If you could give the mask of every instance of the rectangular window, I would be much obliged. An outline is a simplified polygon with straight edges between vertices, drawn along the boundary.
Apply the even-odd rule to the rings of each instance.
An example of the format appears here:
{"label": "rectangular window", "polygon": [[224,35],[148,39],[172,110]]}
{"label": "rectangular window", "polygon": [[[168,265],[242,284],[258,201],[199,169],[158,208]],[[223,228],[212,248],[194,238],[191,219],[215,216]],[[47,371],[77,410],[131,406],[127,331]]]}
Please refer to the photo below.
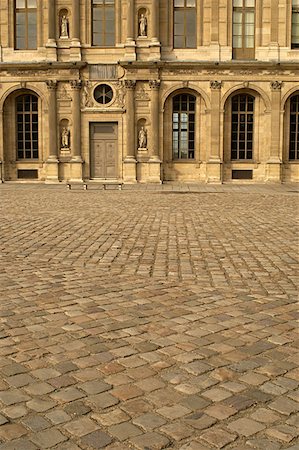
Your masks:
{"label": "rectangular window", "polygon": [[37,0],[15,0],[15,50],[32,50],[37,49]]}
{"label": "rectangular window", "polygon": [[299,0],[292,0],[292,13],[291,42],[291,48],[294,49],[299,48]]}
{"label": "rectangular window", "polygon": [[113,47],[115,44],[115,0],[92,0],[92,46],[109,47]]}
{"label": "rectangular window", "polygon": [[196,0],[174,0],[174,48],[196,48]]}
{"label": "rectangular window", "polygon": [[255,53],[255,0],[233,0],[233,59],[254,59]]}

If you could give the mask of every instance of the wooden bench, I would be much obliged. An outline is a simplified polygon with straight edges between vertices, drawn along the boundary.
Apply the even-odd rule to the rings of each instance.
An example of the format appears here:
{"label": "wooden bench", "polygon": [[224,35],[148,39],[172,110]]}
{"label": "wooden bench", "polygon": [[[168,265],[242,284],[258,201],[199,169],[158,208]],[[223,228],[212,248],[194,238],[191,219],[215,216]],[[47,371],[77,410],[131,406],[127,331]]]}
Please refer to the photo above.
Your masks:
{"label": "wooden bench", "polygon": [[122,190],[123,182],[115,182],[109,181],[105,182],[104,181],[100,182],[93,183],[83,182],[67,182],[67,189],[70,190],[75,186],[82,187],[83,187],[83,190],[88,190],[88,186],[93,187],[95,187],[102,186],[104,190],[109,190],[109,186],[117,186],[118,188],[118,190]]}

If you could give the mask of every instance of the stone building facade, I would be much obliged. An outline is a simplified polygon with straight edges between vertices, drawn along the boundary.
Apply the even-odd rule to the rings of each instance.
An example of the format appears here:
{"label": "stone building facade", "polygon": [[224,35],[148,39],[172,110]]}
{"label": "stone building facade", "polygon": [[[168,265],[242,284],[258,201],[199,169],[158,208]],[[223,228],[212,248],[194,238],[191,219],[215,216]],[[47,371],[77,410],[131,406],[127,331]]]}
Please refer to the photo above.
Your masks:
{"label": "stone building facade", "polygon": [[92,180],[130,183],[179,181],[184,182],[272,182],[299,181],[299,0],[0,0],[0,168],[2,181],[43,181],[48,182]]}

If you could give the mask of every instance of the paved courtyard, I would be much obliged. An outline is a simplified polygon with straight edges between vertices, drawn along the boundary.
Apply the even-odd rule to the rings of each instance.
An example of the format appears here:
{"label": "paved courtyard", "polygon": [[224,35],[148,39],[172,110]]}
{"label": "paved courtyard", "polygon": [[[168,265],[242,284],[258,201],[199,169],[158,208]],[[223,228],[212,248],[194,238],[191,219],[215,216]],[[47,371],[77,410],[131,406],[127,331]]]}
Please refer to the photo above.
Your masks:
{"label": "paved courtyard", "polygon": [[74,189],[68,192],[65,186],[45,185],[16,185],[7,183],[0,186],[0,440],[0,450],[77,449],[142,450],[176,449],[185,450],[209,450],[213,449],[260,450],[299,449],[298,428],[299,406],[298,310],[296,285],[298,246],[297,232],[298,204],[298,188],[294,185],[221,186],[175,185],[126,187],[122,190]]}

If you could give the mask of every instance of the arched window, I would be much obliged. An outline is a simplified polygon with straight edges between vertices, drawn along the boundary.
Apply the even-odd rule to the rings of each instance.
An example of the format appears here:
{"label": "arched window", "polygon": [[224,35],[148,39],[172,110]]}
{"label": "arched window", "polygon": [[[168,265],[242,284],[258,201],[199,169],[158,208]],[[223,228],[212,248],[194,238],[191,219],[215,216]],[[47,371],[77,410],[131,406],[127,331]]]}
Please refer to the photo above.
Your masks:
{"label": "arched window", "polygon": [[173,137],[173,159],[194,159],[195,143],[195,108],[196,100],[195,96],[186,93],[177,95],[173,99],[173,115],[172,119]]}
{"label": "arched window", "polygon": [[17,144],[17,160],[28,159],[38,159],[38,97],[32,94],[27,93],[21,95],[16,98],[16,118],[17,134],[16,138]]}
{"label": "arched window", "polygon": [[290,104],[290,126],[289,147],[289,160],[299,160],[299,94],[298,94],[291,97]]}
{"label": "arched window", "polygon": [[254,97],[247,94],[241,94],[233,96],[232,100],[232,109],[231,132],[231,160],[251,160],[253,157],[253,142],[254,120]]}

